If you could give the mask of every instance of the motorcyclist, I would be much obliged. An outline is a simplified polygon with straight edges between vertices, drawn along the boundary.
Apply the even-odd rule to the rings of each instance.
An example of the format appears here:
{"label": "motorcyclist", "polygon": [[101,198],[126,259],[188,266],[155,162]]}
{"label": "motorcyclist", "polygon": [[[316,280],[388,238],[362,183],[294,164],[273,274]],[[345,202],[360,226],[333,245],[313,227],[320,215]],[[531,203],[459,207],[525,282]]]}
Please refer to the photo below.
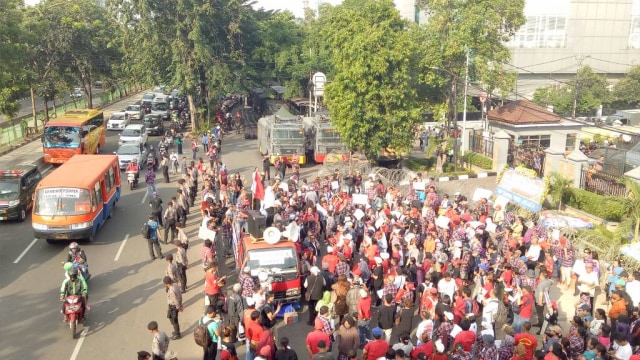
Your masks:
{"label": "motorcyclist", "polygon": [[[69,273],[69,279],[65,278],[62,283],[60,290],[60,301],[64,300],[67,296],[74,295],[80,296],[79,300],[82,307],[83,316],[85,316],[87,307],[88,286],[85,280],[82,276],[78,276],[78,270],[73,267]],[[68,321],[66,314],[64,314],[64,303],[62,309],[64,316],[64,320]]]}
{"label": "motorcyclist", "polygon": [[79,246],[77,242],[72,242],[69,246],[69,250],[67,258],[67,262],[71,262],[76,268],[77,266],[85,278],[85,280],[89,280],[90,276],[88,269],[88,265],[87,258],[85,253]]}
{"label": "motorcyclist", "polygon": [[151,159],[152,164],[151,165],[151,167],[154,171],[157,170],[158,162],[157,155],[154,149],[153,145],[150,145],[149,152],[147,158],[147,162],[148,166]]}
{"label": "motorcyclist", "polygon": [[128,164],[126,170],[126,172],[135,172],[135,180],[136,184],[138,182],[139,174],[139,166],[137,160],[138,159],[133,159],[133,161]]}

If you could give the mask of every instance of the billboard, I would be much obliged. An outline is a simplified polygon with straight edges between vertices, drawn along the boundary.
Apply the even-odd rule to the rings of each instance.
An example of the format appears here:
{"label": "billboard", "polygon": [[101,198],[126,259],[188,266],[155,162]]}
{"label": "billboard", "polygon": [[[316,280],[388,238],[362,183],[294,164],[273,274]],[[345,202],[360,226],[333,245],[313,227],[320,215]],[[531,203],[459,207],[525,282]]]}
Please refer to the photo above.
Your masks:
{"label": "billboard", "polygon": [[510,202],[531,211],[536,212],[540,211],[546,188],[545,181],[541,178],[528,176],[517,171],[516,169],[510,168],[503,173],[499,183],[495,190],[496,195],[506,198]]}

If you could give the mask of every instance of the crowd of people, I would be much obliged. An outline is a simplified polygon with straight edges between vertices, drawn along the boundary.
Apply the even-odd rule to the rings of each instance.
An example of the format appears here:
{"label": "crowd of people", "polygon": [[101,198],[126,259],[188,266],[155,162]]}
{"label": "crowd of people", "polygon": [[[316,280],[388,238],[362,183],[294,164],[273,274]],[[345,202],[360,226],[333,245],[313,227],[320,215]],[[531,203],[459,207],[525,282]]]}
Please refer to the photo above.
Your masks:
{"label": "crowd of people", "polygon": [[[461,194],[438,194],[435,181],[419,173],[410,185],[401,188],[357,171],[343,174],[338,170],[323,178],[286,178],[297,169],[288,169],[269,180],[263,173],[264,199],[259,203],[268,225],[279,228],[284,234],[294,221],[299,234],[285,241],[295,241],[299,259],[302,288],[301,301],[309,330],[305,345],[307,354],[297,354],[288,337],[275,338],[273,330],[283,305],[276,300],[270,287],[248,267],[241,269],[237,282],[229,285],[218,264],[235,255],[236,241],[247,232],[248,212],[254,205],[242,176],[230,173],[216,151],[216,156],[180,167],[177,194],[163,209],[156,192],[151,196],[148,239],[151,258],[163,257],[160,242],[168,243],[177,251],[165,257],[167,267],[163,282],[167,289],[168,317],[173,327],[172,340],[181,339],[178,315],[183,309],[182,293],[188,290],[186,273],[189,266],[185,251],[190,245],[184,230],[190,207],[199,206],[202,244],[200,253],[205,277],[203,317],[197,322],[206,327],[211,340],[203,348],[204,359],[235,359],[242,345],[247,360],[292,360],[305,355],[313,360],[380,359],[498,359],[502,360],[561,359],[640,359],[640,332],[636,306],[640,303],[640,273],[615,263],[604,269],[596,251],[578,248],[557,229],[549,229],[485,199],[473,203]],[[169,337],[152,321],[147,328],[155,335],[151,357],[163,359],[168,350]],[[560,304],[549,295],[555,285],[565,292],[574,292],[575,303]],[[215,138],[204,135],[201,142],[216,146]],[[599,292],[607,294],[605,303],[596,301]],[[559,321],[565,314],[569,322]]]}

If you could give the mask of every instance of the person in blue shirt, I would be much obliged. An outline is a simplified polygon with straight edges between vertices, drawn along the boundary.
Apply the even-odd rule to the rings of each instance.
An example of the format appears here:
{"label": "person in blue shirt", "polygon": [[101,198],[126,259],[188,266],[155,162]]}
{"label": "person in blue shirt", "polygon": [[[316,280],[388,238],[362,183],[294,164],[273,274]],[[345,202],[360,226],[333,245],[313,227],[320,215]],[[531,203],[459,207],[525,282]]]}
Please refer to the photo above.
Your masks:
{"label": "person in blue shirt", "polygon": [[207,153],[209,146],[209,139],[207,134],[206,133],[202,135],[202,140],[203,152]]}
{"label": "person in blue shirt", "polygon": [[147,224],[149,228],[149,235],[147,241],[148,243],[149,253],[152,260],[155,260],[156,258],[154,251],[154,247],[160,258],[164,258],[161,249],[159,241],[159,224],[154,220],[154,216],[151,214],[148,218]]}

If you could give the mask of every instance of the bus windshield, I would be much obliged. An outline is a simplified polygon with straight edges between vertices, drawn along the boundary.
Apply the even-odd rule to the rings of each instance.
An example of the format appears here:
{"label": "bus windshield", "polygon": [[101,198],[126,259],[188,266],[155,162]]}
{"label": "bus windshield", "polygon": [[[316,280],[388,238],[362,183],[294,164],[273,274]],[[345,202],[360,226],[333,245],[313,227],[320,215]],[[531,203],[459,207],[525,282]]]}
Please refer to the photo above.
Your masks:
{"label": "bus windshield", "polygon": [[330,140],[334,139],[339,140],[340,138],[340,133],[335,129],[321,129],[318,134],[318,138],[325,140]]}
{"label": "bus windshield", "polygon": [[272,135],[273,140],[277,139],[281,140],[292,139],[304,139],[304,132],[301,128],[300,130],[273,130]]}
{"label": "bus windshield", "polygon": [[44,131],[43,144],[45,148],[76,148],[80,147],[81,139],[80,127],[52,126],[47,126]]}
{"label": "bus windshield", "polygon": [[0,199],[10,199],[19,193],[20,181],[18,178],[0,178]]}
{"label": "bus windshield", "polygon": [[38,190],[34,207],[34,214],[43,216],[66,215],[79,215],[91,213],[91,205],[89,191],[85,189],[71,188],[45,188]]}
{"label": "bus windshield", "polygon": [[275,268],[285,271],[297,270],[297,258],[293,248],[275,248],[271,249],[251,250],[248,253],[248,261],[246,266],[250,267],[252,269],[263,269],[267,270]]}

